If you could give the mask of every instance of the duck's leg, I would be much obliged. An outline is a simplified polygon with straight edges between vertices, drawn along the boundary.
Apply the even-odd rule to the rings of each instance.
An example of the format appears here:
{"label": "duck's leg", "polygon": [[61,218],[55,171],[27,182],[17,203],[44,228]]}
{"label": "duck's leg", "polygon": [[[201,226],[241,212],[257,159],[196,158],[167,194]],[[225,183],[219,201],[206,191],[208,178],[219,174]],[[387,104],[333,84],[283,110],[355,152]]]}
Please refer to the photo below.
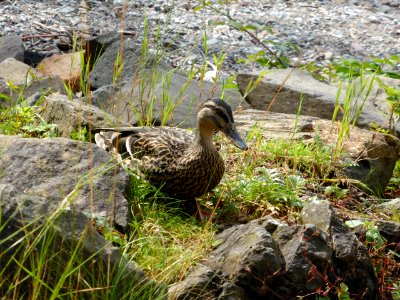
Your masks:
{"label": "duck's leg", "polygon": [[213,211],[211,212],[207,211],[202,209],[197,200],[195,198],[194,202],[195,200],[197,211],[195,213],[195,217],[198,213],[201,222],[205,222],[213,218]]}

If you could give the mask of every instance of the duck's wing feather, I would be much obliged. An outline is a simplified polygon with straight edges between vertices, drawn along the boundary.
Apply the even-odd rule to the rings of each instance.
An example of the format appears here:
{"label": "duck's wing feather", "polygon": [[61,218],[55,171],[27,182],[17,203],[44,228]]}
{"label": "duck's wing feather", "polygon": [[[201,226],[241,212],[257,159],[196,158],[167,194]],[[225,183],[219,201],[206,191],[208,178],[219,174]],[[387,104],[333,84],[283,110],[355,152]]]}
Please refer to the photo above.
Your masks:
{"label": "duck's wing feather", "polygon": [[163,158],[163,160],[175,160],[192,143],[194,136],[188,131],[183,129],[170,127],[123,127],[121,128],[101,128],[95,129],[95,140],[97,145],[108,151],[113,150],[118,153],[121,154],[128,152],[132,158],[140,159],[144,157]]}

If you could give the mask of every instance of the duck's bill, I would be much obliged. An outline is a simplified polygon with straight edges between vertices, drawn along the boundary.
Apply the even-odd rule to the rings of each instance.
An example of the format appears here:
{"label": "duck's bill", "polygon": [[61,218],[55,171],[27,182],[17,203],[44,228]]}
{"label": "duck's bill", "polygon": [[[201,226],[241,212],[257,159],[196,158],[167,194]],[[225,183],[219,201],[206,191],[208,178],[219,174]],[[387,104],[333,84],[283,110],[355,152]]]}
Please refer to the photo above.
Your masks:
{"label": "duck's bill", "polygon": [[247,145],[245,141],[241,138],[239,134],[235,128],[228,126],[223,132],[231,141],[234,145],[242,150],[246,150],[247,149]]}

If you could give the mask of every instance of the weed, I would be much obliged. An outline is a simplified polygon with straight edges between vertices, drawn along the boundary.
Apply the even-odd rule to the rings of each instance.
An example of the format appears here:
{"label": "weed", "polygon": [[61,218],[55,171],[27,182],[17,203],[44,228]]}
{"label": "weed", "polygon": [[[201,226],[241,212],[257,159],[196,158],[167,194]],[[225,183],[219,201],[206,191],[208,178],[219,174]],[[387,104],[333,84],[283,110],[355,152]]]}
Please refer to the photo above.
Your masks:
{"label": "weed", "polygon": [[20,105],[14,105],[0,110],[0,133],[7,135],[20,135],[24,137],[55,137],[57,134],[57,128],[55,124],[49,124],[42,119],[38,113],[39,109],[37,107]]}
{"label": "weed", "polygon": [[81,141],[90,141],[90,140],[87,128],[85,127],[81,127],[76,131],[72,131],[71,134],[71,139]]}

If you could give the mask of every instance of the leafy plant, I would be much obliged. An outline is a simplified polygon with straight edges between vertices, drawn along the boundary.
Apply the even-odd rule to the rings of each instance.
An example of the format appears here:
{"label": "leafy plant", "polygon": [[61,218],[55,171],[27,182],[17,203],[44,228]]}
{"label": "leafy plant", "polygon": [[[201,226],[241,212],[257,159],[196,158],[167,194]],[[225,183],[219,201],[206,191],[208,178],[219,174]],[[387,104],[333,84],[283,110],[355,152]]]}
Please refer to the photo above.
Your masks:
{"label": "leafy plant", "polygon": [[86,126],[83,126],[76,131],[72,131],[71,134],[71,139],[81,141],[89,141],[89,134]]}
{"label": "leafy plant", "polygon": [[55,137],[57,134],[57,126],[54,124],[48,124],[42,119],[38,113],[38,108],[33,106],[16,105],[1,109],[0,111],[0,133],[7,135],[20,135],[24,137]]}
{"label": "leafy plant", "polygon": [[400,56],[393,55],[388,58],[375,58],[370,61],[361,61],[354,59],[343,59],[338,62],[334,62],[329,68],[332,70],[325,72],[332,78],[340,78],[345,79],[350,78],[354,78],[358,77],[362,75],[374,74],[379,75],[384,75],[388,77],[400,79],[400,72],[393,70],[400,61]]}

